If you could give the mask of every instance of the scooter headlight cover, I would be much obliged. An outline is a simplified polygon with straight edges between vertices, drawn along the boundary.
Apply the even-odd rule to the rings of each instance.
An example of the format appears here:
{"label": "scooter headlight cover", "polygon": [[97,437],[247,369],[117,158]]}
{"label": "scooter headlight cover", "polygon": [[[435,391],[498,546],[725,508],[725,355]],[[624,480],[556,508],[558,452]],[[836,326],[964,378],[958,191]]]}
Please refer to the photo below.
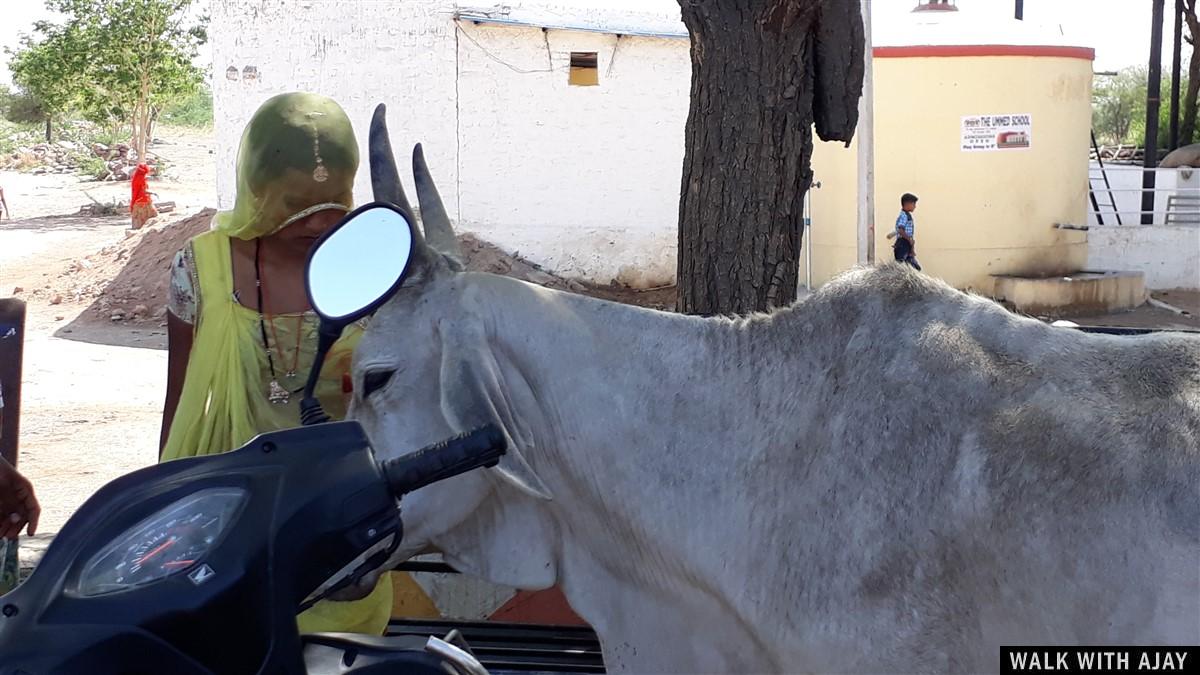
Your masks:
{"label": "scooter headlight cover", "polygon": [[217,487],[195,492],[172,503],[139,522],[91,557],[85,565],[78,581],[77,593],[87,598],[127,590],[189,571],[194,583],[203,583],[215,572],[201,564],[206,553],[215,546],[237,517],[247,497],[247,490],[235,487]]}

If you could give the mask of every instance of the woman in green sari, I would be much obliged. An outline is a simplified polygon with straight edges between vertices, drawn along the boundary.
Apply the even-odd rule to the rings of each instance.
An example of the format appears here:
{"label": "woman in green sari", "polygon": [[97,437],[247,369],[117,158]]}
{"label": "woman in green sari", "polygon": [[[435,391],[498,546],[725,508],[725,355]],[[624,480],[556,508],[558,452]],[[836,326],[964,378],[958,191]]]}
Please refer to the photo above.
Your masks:
{"label": "woman in green sari", "polygon": [[[352,185],[359,161],[358,147],[348,116],[331,98],[305,93],[288,93],[269,99],[258,109],[243,133],[237,161],[237,193],[234,209],[217,214],[213,229],[192,239],[173,261],[168,308],[168,382],[159,461],[225,452],[244,444],[259,433],[299,426],[299,396],[315,352],[318,320],[309,307],[303,281],[305,261],[313,242],[352,208]],[[362,600],[347,602],[322,601],[298,617],[303,632],[342,631],[382,634],[393,607],[392,575],[384,575],[372,593]],[[331,418],[344,418],[351,389],[350,358],[363,326],[350,326],[328,355],[317,386],[317,397]],[[410,593],[424,594],[405,576]]]}

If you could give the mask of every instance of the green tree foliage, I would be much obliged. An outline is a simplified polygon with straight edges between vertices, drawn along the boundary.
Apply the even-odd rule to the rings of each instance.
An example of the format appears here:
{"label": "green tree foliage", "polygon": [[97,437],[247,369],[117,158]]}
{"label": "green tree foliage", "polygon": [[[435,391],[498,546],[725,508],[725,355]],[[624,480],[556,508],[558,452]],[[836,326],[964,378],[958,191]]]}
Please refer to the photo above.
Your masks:
{"label": "green tree foliage", "polygon": [[[1114,145],[1118,144],[1139,145],[1144,144],[1148,71],[1144,65],[1124,69],[1114,76],[1100,76],[1096,78],[1093,90],[1093,128],[1100,143]],[[1170,116],[1170,106],[1165,104],[1170,98],[1170,77],[1164,77],[1161,82],[1160,98],[1165,103],[1160,106],[1159,139],[1160,148],[1167,148],[1170,139],[1164,131],[1169,128]],[[1181,87],[1188,90],[1188,81],[1184,80]]]}
{"label": "green tree foliage", "polygon": [[143,158],[156,118],[164,106],[193,95],[204,80],[202,72],[192,63],[205,39],[206,16],[191,24],[188,11],[194,0],[46,0],[47,7],[66,17],[62,23],[37,22],[34,33],[12,55],[11,69],[16,84],[43,103],[51,117],[76,109],[91,121],[102,124],[128,126],[132,133],[132,144],[138,156]]}
{"label": "green tree foliage", "polygon": [[1125,68],[1114,76],[1097,76],[1093,89],[1093,129],[1101,143],[1110,144],[1130,143],[1133,122],[1145,114],[1145,94],[1146,72],[1145,68]]}
{"label": "green tree foliage", "polygon": [[180,126],[203,128],[210,128],[213,124],[213,96],[211,88],[206,83],[189,96],[167,106],[163,110],[159,118],[163,123]]}
{"label": "green tree foliage", "polygon": [[78,44],[82,40],[78,30],[70,26],[57,26],[38,21],[34,28],[40,37],[23,36],[21,46],[15,51],[10,50],[11,60],[9,66],[14,81],[27,103],[17,108],[24,113],[8,116],[11,122],[32,122],[29,116],[39,117],[36,121],[45,122],[49,141],[52,121],[64,115],[72,105],[83,71]]}
{"label": "green tree foliage", "polygon": [[40,124],[45,122],[47,115],[46,105],[34,96],[24,91],[15,91],[5,86],[0,86],[0,116],[12,123],[20,125]]}

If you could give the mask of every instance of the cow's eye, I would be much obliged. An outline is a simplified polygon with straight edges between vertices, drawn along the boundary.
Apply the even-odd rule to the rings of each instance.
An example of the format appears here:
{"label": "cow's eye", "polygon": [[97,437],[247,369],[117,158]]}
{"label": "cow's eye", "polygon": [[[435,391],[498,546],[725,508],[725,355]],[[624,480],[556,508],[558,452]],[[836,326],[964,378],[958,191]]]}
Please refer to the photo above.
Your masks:
{"label": "cow's eye", "polygon": [[385,387],[396,372],[397,371],[389,369],[387,370],[375,370],[367,372],[364,376],[363,381],[362,395],[364,399],[370,396],[372,393]]}

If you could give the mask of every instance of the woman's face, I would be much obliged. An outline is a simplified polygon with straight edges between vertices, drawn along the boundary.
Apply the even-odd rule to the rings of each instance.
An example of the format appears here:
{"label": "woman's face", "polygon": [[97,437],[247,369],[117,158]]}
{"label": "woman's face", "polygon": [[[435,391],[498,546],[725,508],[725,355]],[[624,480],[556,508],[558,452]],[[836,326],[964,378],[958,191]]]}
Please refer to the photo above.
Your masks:
{"label": "woman's face", "polygon": [[335,209],[326,209],[309,215],[285,227],[273,236],[281,241],[301,246],[307,249],[313,245],[315,241],[346,215],[345,212]]}

